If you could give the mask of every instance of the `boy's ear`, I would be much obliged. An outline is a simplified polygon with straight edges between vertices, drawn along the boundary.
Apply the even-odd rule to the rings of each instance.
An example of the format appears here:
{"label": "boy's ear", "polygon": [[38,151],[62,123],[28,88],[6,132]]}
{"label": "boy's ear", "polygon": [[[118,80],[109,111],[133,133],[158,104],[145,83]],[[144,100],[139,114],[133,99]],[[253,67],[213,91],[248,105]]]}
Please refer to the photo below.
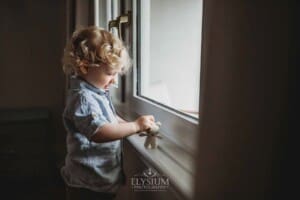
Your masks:
{"label": "boy's ear", "polygon": [[87,61],[83,59],[84,60],[80,60],[78,64],[79,66],[80,73],[82,73],[84,75],[88,73],[88,69],[87,65],[88,67],[88,62]]}
{"label": "boy's ear", "polygon": [[81,73],[85,75],[86,74],[88,73],[88,70],[86,66],[82,65],[79,67]]}

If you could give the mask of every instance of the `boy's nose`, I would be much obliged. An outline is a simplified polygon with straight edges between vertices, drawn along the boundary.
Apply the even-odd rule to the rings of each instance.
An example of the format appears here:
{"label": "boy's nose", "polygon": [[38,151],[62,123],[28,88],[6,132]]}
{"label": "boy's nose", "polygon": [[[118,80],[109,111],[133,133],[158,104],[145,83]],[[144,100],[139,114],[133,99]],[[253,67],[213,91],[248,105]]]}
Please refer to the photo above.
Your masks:
{"label": "boy's nose", "polygon": [[117,76],[113,77],[111,80],[111,84],[115,84],[116,82]]}

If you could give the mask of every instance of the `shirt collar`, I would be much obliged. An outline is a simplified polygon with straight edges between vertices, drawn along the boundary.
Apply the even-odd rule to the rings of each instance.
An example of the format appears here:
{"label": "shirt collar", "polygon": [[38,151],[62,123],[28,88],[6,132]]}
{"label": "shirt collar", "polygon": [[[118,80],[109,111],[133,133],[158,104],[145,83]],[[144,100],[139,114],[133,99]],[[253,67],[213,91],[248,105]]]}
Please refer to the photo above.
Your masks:
{"label": "shirt collar", "polygon": [[104,95],[108,93],[108,90],[106,90],[96,87],[89,83],[81,77],[77,76],[71,76],[70,81],[70,89],[74,90],[83,89],[87,89],[92,91],[100,95]]}

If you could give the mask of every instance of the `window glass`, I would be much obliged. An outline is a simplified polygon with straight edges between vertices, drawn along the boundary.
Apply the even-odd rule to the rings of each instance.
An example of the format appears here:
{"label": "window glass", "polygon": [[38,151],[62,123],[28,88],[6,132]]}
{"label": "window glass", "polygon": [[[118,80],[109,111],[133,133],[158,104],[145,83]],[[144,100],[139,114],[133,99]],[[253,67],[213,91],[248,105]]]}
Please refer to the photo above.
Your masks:
{"label": "window glass", "polygon": [[190,0],[186,1],[182,0],[144,0],[138,1],[138,18],[137,22],[138,32],[138,91],[138,95],[175,110],[198,118],[200,70],[202,11],[202,0]]}

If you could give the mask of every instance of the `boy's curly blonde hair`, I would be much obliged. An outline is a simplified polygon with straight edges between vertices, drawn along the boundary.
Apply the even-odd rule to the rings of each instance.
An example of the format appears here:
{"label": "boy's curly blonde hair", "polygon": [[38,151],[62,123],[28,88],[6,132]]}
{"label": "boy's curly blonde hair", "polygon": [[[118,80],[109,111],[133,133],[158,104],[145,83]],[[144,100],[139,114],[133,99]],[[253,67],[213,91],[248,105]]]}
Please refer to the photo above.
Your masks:
{"label": "boy's curly blonde hair", "polygon": [[127,50],[124,45],[122,41],[109,32],[101,28],[95,26],[91,26],[74,32],[70,40],[64,49],[64,53],[62,61],[63,63],[63,69],[66,74],[74,74],[78,75],[87,73],[89,67],[105,67],[109,69],[121,69],[123,73],[129,69],[131,65],[131,61]]}

